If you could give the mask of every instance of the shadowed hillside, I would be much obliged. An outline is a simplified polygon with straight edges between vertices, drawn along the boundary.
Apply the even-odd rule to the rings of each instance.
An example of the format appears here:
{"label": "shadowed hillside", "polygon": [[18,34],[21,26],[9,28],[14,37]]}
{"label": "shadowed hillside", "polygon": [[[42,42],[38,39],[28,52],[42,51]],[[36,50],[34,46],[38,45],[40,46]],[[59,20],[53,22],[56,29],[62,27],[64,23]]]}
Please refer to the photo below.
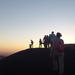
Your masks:
{"label": "shadowed hillside", "polygon": [[1,70],[0,71],[2,70],[4,74],[5,73],[6,74],[7,72],[7,74],[12,73],[16,74],[14,73],[18,74],[21,73],[29,75],[31,74],[34,75],[39,74],[43,74],[41,75],[49,73],[49,60],[50,62],[49,57],[49,49],[42,49],[44,48],[40,49],[36,48],[38,49],[30,49],[23,51],[17,53],[12,55],[1,61],[0,66]]}
{"label": "shadowed hillside", "polygon": [[6,57],[4,56],[0,56],[0,60]]}
{"label": "shadowed hillside", "polygon": [[[33,48],[35,49],[30,49],[22,51],[21,51],[10,56],[6,58],[1,61],[0,62],[0,73],[7,74],[14,74],[12,75],[16,74],[15,75],[19,74],[28,75],[41,75],[45,74],[46,75],[51,75],[49,74],[54,75],[53,71],[52,73],[51,57],[49,56],[50,52],[50,49],[42,48]],[[74,73],[74,69],[72,68],[75,68],[75,49],[74,48],[72,49],[68,47],[66,48],[65,49],[65,74],[69,74]]]}

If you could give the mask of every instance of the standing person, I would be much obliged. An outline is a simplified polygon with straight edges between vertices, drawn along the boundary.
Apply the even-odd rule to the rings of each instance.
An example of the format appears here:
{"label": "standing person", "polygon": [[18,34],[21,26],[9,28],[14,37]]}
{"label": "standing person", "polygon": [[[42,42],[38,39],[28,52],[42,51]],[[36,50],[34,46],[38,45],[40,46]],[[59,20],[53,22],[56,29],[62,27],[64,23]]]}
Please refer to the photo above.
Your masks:
{"label": "standing person", "polygon": [[49,36],[47,34],[46,38],[47,48],[49,48]]}
{"label": "standing person", "polygon": [[34,44],[33,40],[31,40],[31,44],[29,45],[31,49],[32,47],[33,49],[33,42]]}
{"label": "standing person", "polygon": [[43,43],[45,48],[48,48],[48,35],[45,35],[43,39]]}
{"label": "standing person", "polygon": [[46,38],[46,34],[43,39],[43,43],[45,48],[47,48]]}
{"label": "standing person", "polygon": [[31,41],[31,48],[33,48],[33,43],[34,43],[32,39]]}
{"label": "standing person", "polygon": [[53,55],[52,54],[53,61],[53,69],[54,71],[58,71],[59,75],[63,75],[64,71],[64,42],[61,38],[60,40],[61,35],[62,37],[61,33],[58,32],[56,35],[56,39],[54,39],[54,41],[52,43],[52,47],[53,53],[52,51]]}
{"label": "standing person", "polygon": [[40,38],[39,43],[39,48],[42,48],[42,40]]}
{"label": "standing person", "polygon": [[54,31],[52,31],[50,35],[49,33],[49,46],[51,46],[51,43],[56,37],[54,33]]}

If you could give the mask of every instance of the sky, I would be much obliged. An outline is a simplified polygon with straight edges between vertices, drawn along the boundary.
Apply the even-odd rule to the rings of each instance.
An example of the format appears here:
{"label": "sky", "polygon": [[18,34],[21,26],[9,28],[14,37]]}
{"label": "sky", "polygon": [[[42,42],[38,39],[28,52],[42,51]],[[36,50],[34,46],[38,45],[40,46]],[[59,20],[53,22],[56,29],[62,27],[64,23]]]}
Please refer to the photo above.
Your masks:
{"label": "sky", "polygon": [[9,55],[19,51],[22,50],[29,48],[30,40],[32,39],[34,42],[34,47],[38,47],[38,43],[39,39],[44,37],[44,35],[50,34],[52,30],[53,31],[54,31],[56,35],[57,32],[61,32],[62,34],[62,39],[63,39],[65,43],[75,43],[75,0],[0,0],[0,54]]}

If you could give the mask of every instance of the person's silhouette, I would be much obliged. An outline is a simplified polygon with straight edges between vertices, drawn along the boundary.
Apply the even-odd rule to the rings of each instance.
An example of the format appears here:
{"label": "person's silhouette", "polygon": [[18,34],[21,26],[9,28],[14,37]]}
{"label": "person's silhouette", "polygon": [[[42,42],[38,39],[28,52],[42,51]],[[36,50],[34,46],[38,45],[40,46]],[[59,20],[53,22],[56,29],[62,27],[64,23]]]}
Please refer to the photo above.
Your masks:
{"label": "person's silhouette", "polygon": [[49,47],[51,47],[52,42],[56,37],[54,33],[54,31],[52,31],[50,35],[49,33]]}
{"label": "person's silhouette", "polygon": [[43,43],[45,48],[47,48],[47,35],[45,35],[43,39]]}
{"label": "person's silhouette", "polygon": [[63,75],[64,71],[64,41],[61,39],[59,38],[62,36],[61,33],[58,32],[56,35],[56,37],[52,42],[52,49],[53,53],[52,51],[53,55],[52,53],[53,57],[52,55],[53,61],[53,69],[54,71],[58,71],[59,73],[59,75]]}
{"label": "person's silhouette", "polygon": [[34,44],[33,40],[31,40],[31,44],[29,45],[31,49],[32,47],[33,49],[33,42]]}
{"label": "person's silhouette", "polygon": [[39,43],[39,48],[42,48],[42,40],[40,38]]}

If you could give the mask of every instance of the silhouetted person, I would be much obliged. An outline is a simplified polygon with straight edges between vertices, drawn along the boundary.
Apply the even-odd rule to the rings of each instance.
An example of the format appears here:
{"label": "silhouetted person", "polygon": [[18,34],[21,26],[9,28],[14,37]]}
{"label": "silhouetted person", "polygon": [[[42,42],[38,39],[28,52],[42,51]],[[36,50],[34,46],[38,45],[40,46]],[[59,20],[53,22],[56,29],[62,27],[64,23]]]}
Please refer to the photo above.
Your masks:
{"label": "silhouetted person", "polygon": [[43,43],[45,48],[47,48],[46,39],[46,34],[43,39]]}
{"label": "silhouetted person", "polygon": [[54,33],[54,31],[52,31],[50,35],[49,33],[49,47],[51,47],[51,44],[52,42],[56,37]]}
{"label": "silhouetted person", "polygon": [[49,40],[48,39],[48,35],[45,35],[43,39],[43,43],[45,48],[48,48],[48,44]]}
{"label": "silhouetted person", "polygon": [[31,40],[31,44],[29,45],[31,49],[32,47],[33,49],[33,42],[34,44],[33,40]]}
{"label": "silhouetted person", "polygon": [[42,48],[42,40],[40,38],[39,43],[39,48]]}
{"label": "silhouetted person", "polygon": [[46,38],[47,44],[47,48],[49,48],[49,36],[47,34]]}
{"label": "silhouetted person", "polygon": [[58,32],[56,35],[56,38],[53,40],[52,45],[52,50],[51,54],[52,52],[53,64],[53,69],[54,71],[58,71],[59,73],[59,75],[63,75],[64,71],[64,42],[61,38],[60,40],[61,35],[62,37],[61,33]]}

